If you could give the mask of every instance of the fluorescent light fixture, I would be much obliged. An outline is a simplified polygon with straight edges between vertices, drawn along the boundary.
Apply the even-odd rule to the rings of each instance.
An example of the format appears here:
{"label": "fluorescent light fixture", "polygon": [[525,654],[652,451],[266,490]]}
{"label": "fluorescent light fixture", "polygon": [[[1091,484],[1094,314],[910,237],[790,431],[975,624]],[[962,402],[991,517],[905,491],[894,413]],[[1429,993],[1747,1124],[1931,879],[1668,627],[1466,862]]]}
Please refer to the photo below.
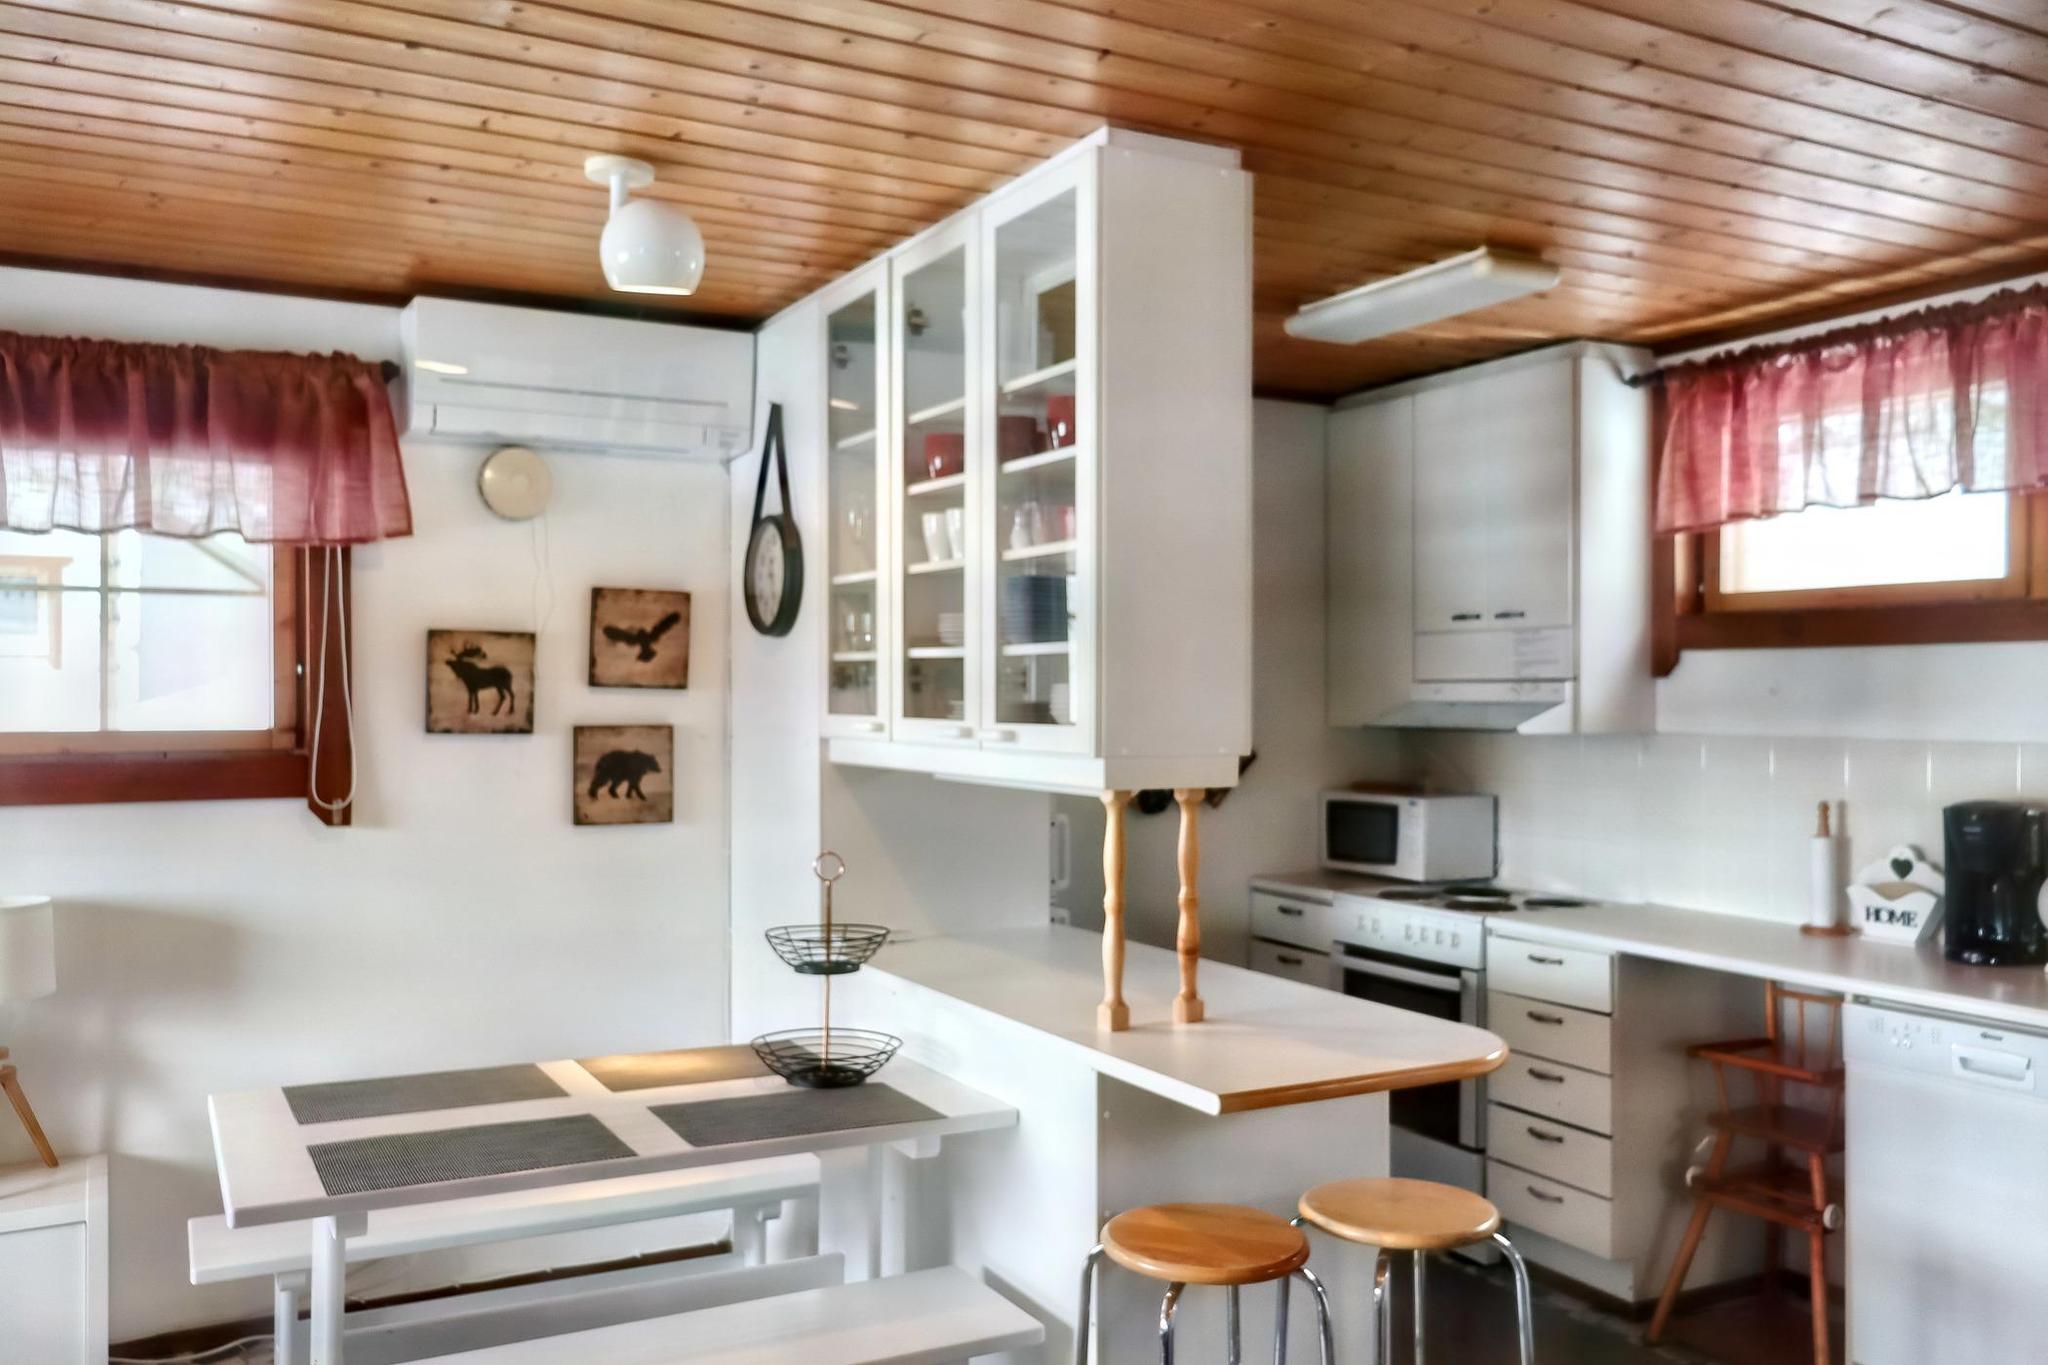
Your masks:
{"label": "fluorescent light fixture", "polygon": [[1304,306],[1284,322],[1284,330],[1292,337],[1343,344],[1352,344],[1418,327],[1546,290],[1559,281],[1559,268],[1540,258],[1480,248]]}
{"label": "fluorescent light fixture", "polygon": [[832,409],[844,411],[860,411],[860,405],[857,401],[841,397],[831,397],[828,404]]}
{"label": "fluorescent light fixture", "polygon": [[416,359],[414,363],[417,369],[437,374],[457,376],[470,374],[469,367],[461,364],[427,359]]}
{"label": "fluorescent light fixture", "polygon": [[689,215],[678,208],[646,199],[630,200],[628,192],[654,183],[654,168],[644,161],[616,155],[592,155],[584,162],[585,177],[609,187],[611,212],[600,239],[600,262],[609,287],[618,292],[687,296],[696,290],[705,266],[705,250],[701,233]]}

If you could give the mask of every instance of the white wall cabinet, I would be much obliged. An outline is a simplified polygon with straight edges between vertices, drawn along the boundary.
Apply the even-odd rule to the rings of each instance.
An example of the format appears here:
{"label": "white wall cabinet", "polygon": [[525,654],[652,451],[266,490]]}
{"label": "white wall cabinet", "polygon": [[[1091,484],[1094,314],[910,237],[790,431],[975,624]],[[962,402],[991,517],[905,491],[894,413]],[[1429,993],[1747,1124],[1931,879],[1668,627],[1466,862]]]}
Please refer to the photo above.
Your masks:
{"label": "white wall cabinet", "polygon": [[1649,729],[1653,719],[1648,645],[1649,459],[1646,399],[1625,381],[1648,357],[1620,348],[1579,342],[1345,399],[1331,421],[1328,474],[1328,706],[1331,725],[1433,726],[1554,732]]}
{"label": "white wall cabinet", "polygon": [[818,295],[825,349],[826,502],[832,539],[823,728],[832,761],[1049,789],[1232,785],[1250,741],[1250,370],[1249,179],[1226,150],[1106,129]]}
{"label": "white wall cabinet", "polygon": [[0,1360],[47,1365],[103,1365],[108,1357],[109,1233],[106,1160],[101,1156],[70,1158],[54,1171],[37,1164],[0,1170]]}

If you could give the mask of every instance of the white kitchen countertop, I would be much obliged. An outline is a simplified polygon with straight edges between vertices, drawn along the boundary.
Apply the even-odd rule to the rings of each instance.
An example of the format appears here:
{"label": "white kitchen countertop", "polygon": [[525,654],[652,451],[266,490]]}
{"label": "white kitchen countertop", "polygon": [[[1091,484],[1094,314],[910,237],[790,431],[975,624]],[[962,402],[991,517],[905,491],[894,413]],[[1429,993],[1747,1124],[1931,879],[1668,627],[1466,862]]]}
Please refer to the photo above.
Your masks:
{"label": "white kitchen countertop", "polygon": [[2048,1030],[2048,972],[2040,967],[1982,967],[1948,962],[1942,957],[1938,934],[1915,946],[1851,937],[1806,936],[1793,924],[1663,906],[1612,904],[1493,917],[1488,921],[1492,933],[1564,946],[1599,949],[1866,997],[1873,1000]]}
{"label": "white kitchen countertop", "polygon": [[1484,1074],[1505,1061],[1507,1047],[1491,1033],[1208,960],[1201,964],[1197,988],[1208,1009],[1204,1022],[1183,1026],[1170,1022],[1170,1003],[1178,991],[1178,963],[1174,953],[1134,942],[1127,945],[1124,990],[1133,1026],[1117,1034],[1096,1029],[1095,1020],[1102,993],[1101,935],[1050,924],[1037,928],[891,942],[866,969],[915,985],[1061,1041],[1101,1073],[1205,1113],[1220,1114],[1390,1090]]}

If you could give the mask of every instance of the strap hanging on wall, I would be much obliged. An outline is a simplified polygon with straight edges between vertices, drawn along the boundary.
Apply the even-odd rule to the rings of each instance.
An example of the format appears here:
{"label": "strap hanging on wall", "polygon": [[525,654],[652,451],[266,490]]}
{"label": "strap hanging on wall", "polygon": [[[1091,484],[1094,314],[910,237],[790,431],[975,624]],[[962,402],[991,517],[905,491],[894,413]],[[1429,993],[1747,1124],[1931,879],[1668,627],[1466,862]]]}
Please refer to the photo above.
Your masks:
{"label": "strap hanging on wall", "polygon": [[[773,637],[786,636],[794,625],[801,602],[803,583],[803,562],[800,538],[791,500],[781,404],[772,403],[767,418],[749,539],[742,567],[741,589],[750,621],[758,632]],[[777,514],[763,514],[770,461],[776,468],[781,507]]]}

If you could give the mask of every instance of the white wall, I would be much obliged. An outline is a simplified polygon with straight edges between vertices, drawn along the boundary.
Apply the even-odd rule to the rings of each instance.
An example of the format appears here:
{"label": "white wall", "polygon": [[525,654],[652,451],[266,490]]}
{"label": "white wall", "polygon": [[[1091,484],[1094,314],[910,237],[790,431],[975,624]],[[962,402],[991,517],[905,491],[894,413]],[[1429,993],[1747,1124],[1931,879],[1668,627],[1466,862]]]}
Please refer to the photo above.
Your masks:
{"label": "white wall", "polygon": [[[536,529],[497,521],[475,496],[476,451],[413,445],[405,451],[417,534],[358,552],[355,679],[363,778],[356,828],[326,830],[296,800],[0,809],[0,886],[59,897],[60,993],[0,1015],[0,1037],[16,1049],[25,1082],[60,1150],[112,1152],[114,1339],[268,1311],[264,1285],[198,1291],[185,1283],[184,1220],[219,1208],[205,1116],[206,1093],[268,1084],[721,1041],[727,1012],[726,527],[723,471],[643,459],[559,455],[544,571],[536,567]],[[391,309],[0,269],[0,328],[396,356],[396,315]],[[429,627],[530,628],[554,595],[539,641],[537,732],[529,737],[426,736],[422,729],[424,634]],[[569,821],[570,726],[634,720],[676,725],[677,819],[673,826],[576,830]],[[589,588],[598,585],[688,588],[693,594],[691,686],[687,692],[597,692],[583,685]],[[29,1156],[11,1121],[0,1123],[0,1163]],[[374,1284],[408,1283],[401,1267]]]}
{"label": "white wall", "polygon": [[[1314,796],[1323,789],[1383,774],[1400,762],[1399,737],[1387,732],[1329,729],[1324,714],[1324,436],[1328,410],[1314,405],[1261,401],[1254,405],[1254,497],[1253,732],[1257,761],[1221,807],[1201,809],[1199,887],[1204,955],[1242,964],[1249,935],[1247,886],[1253,875],[1306,869],[1316,863]],[[1176,930],[1178,810],[1148,817],[1127,812],[1128,857],[1126,879],[1128,933],[1137,940],[1170,947]],[[1081,926],[1100,927],[1102,902],[1101,849],[1103,814],[1098,801],[1062,797],[1054,805],[1072,821],[1074,885],[1060,900]]]}

